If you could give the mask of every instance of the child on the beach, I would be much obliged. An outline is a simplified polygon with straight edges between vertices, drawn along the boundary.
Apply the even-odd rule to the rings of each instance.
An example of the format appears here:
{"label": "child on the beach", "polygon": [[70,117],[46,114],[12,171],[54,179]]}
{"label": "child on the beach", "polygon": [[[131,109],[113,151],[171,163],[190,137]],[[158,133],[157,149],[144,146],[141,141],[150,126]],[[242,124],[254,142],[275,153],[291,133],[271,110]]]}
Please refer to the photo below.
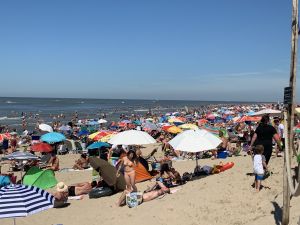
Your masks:
{"label": "child on the beach", "polygon": [[267,167],[266,162],[263,156],[264,148],[262,145],[258,145],[254,147],[253,167],[255,176],[255,185],[256,191],[260,191],[261,185],[261,181],[264,179],[265,169],[267,170]]}

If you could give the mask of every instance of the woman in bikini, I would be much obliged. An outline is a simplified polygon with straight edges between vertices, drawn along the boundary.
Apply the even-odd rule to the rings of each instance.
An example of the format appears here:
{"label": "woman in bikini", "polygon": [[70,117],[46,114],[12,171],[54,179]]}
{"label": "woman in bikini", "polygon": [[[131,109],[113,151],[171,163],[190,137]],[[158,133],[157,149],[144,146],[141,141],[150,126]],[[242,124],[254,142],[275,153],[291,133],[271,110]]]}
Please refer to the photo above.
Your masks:
{"label": "woman in bikini", "polygon": [[127,156],[124,156],[121,160],[119,167],[117,171],[117,177],[119,176],[119,172],[122,167],[124,168],[124,176],[126,184],[126,190],[129,192],[136,192],[137,190],[137,188],[135,184],[135,176],[136,178],[135,169],[136,164],[137,166],[138,160],[137,156],[135,152],[136,151],[131,150],[129,152],[128,150]]}

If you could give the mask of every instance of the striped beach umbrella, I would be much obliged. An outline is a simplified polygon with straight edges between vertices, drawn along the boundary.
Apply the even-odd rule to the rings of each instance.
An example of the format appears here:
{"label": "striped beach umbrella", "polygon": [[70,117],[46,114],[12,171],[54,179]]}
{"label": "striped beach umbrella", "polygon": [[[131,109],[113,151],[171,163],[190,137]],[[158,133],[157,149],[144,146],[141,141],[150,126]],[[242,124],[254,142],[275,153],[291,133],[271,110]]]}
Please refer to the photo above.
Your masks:
{"label": "striped beach umbrella", "polygon": [[14,225],[15,223],[15,217],[25,217],[53,207],[54,201],[54,197],[47,192],[39,188],[33,186],[19,185],[9,185],[0,189],[0,218],[14,218]]}

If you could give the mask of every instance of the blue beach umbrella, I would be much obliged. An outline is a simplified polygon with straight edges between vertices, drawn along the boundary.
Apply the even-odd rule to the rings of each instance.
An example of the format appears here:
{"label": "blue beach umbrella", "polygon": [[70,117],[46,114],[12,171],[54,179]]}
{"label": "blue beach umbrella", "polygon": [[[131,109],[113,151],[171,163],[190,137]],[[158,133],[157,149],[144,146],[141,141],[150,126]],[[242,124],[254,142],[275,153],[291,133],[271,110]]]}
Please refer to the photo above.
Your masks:
{"label": "blue beach umbrella", "polygon": [[82,130],[77,134],[80,136],[82,136],[90,134],[91,133],[87,130]]}
{"label": "blue beach umbrella", "polygon": [[88,125],[93,126],[100,124],[96,121],[90,121],[89,120]]}
{"label": "blue beach umbrella", "polygon": [[0,209],[0,219],[5,218],[14,218],[14,224],[16,224],[15,217],[25,217],[53,207],[54,203],[54,196],[43,190],[39,188],[31,186],[23,185],[9,185],[0,189],[0,200],[1,204]]}
{"label": "blue beach umbrella", "polygon": [[48,133],[41,136],[40,140],[44,142],[50,143],[54,143],[61,142],[65,140],[66,140],[66,138],[63,134],[55,132],[50,132],[52,133]]}
{"label": "blue beach umbrella", "polygon": [[107,143],[103,142],[94,142],[94,143],[88,146],[87,149],[97,149],[103,147],[109,147],[111,146]]}

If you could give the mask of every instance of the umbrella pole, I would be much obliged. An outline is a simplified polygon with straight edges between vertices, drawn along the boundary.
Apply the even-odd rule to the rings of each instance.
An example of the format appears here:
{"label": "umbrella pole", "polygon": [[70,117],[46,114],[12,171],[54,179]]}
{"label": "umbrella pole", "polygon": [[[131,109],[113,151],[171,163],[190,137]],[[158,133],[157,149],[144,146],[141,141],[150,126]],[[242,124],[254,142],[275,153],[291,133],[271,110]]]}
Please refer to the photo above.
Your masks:
{"label": "umbrella pole", "polygon": [[16,225],[16,219],[14,218],[13,217],[14,225]]}

